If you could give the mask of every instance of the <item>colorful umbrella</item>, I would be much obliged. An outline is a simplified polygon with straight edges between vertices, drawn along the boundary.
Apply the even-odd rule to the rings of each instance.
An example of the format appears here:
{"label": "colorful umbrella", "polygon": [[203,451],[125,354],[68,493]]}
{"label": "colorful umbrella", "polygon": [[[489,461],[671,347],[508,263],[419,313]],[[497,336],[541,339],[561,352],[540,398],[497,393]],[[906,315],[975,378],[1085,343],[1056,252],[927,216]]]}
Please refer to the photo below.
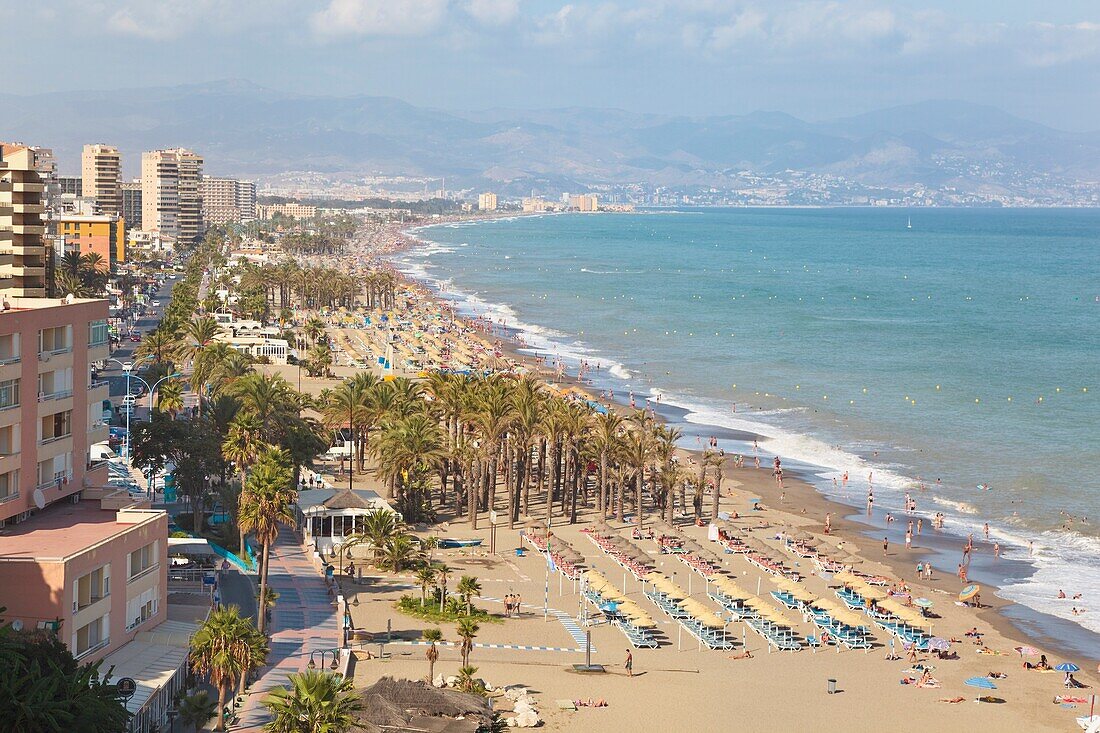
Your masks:
{"label": "colorful umbrella", "polygon": [[935,604],[929,599],[921,597],[914,600],[913,603],[915,605],[922,608],[930,608]]}
{"label": "colorful umbrella", "polygon": [[993,681],[986,677],[973,677],[965,681],[966,685],[983,689],[994,690],[997,688]]}
{"label": "colorful umbrella", "polygon": [[973,584],[963,588],[958,597],[960,601],[965,601],[971,599],[979,593],[981,589],[979,585]]}
{"label": "colorful umbrella", "polygon": [[1014,649],[1022,656],[1035,656],[1040,654],[1039,650],[1029,646],[1021,646]]}
{"label": "colorful umbrella", "polygon": [[1053,668],[1058,671],[1071,673],[1078,672],[1080,668],[1076,664],[1068,662],[1064,662]]}

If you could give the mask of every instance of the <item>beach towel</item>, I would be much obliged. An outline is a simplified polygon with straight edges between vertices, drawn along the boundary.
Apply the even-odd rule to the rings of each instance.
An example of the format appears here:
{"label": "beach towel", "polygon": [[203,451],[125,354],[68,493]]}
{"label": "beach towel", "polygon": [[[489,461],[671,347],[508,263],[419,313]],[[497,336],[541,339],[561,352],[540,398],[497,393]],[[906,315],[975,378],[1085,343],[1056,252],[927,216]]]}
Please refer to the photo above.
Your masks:
{"label": "beach towel", "polygon": [[555,701],[555,702],[558,709],[575,711],[577,709],[576,706],[572,700],[563,699],[559,699]]}

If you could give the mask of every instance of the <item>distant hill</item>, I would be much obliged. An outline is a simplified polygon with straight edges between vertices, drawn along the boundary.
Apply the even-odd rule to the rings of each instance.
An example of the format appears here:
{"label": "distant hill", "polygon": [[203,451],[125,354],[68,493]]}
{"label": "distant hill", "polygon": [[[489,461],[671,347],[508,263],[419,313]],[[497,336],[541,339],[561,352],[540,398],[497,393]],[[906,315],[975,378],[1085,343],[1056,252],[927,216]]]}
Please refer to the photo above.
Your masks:
{"label": "distant hill", "polygon": [[[537,184],[561,186],[644,181],[669,185],[712,185],[739,171],[774,172],[788,169],[837,173],[865,183],[883,185],[922,183],[939,186],[947,175],[934,161],[945,157],[980,166],[999,165],[1027,173],[1100,180],[1100,135],[1062,132],[988,107],[949,101],[924,102],[823,122],[807,122],[783,113],[763,112],[734,116],[691,117],[584,108],[459,112],[417,107],[392,98],[311,96],[274,91],[239,80],[196,85],[107,91],[83,91],[26,96],[0,95],[0,136],[55,148],[63,172],[76,172],[82,144],[103,141],[122,148],[127,175],[137,175],[141,150],[182,145],[204,153],[208,172],[260,176],[289,171],[446,176],[457,185],[491,185],[518,192]],[[951,185],[980,187],[981,179],[950,173]]]}

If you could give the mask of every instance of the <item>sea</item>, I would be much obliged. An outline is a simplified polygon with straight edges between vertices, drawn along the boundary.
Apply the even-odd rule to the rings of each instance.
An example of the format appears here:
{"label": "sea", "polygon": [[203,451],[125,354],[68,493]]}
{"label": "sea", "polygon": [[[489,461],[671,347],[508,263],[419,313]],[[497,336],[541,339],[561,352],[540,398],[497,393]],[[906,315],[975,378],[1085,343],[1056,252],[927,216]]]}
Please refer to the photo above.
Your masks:
{"label": "sea", "polygon": [[[909,518],[923,518],[926,537],[933,514],[945,514],[936,566],[954,574],[966,536],[975,537],[978,578],[999,585],[999,595],[1061,623],[1044,625],[1031,616],[1021,624],[1045,626],[1048,636],[1100,631],[1100,210],[877,208],[644,210],[633,214],[556,214],[437,225],[413,231],[423,245],[397,255],[395,266],[438,291],[466,315],[486,317],[516,332],[532,352],[562,361],[573,375],[584,362],[593,385],[619,401],[654,407],[682,425],[689,449],[720,434],[723,449],[769,465],[776,454],[828,496],[862,514],[869,488],[873,486],[876,525],[891,511],[894,542]],[[1100,653],[1100,638],[1093,633],[1079,649]],[[906,494],[917,506],[911,517],[904,511]]]}

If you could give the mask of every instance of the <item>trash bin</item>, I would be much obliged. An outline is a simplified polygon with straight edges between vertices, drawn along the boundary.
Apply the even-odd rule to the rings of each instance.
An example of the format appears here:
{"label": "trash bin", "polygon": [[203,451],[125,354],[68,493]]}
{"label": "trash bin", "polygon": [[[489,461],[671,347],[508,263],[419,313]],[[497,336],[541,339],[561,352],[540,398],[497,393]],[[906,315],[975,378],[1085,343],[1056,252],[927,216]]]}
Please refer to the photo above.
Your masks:
{"label": "trash bin", "polygon": [[518,557],[523,557],[525,556],[525,552],[523,548],[516,548],[515,551],[515,555]]}
{"label": "trash bin", "polygon": [[830,677],[827,681],[827,694],[835,694],[837,687],[837,680]]}

